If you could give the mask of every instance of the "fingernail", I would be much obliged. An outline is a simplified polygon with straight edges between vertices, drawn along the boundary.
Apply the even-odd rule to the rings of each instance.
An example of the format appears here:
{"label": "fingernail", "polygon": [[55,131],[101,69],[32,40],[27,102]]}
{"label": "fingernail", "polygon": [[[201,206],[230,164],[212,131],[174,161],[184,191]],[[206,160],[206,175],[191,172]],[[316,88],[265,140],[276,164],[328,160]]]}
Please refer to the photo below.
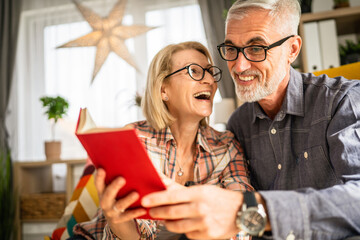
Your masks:
{"label": "fingernail", "polygon": [[132,197],[134,199],[138,199],[140,195],[136,192],[135,192]]}
{"label": "fingernail", "polygon": [[120,178],[119,180],[118,178],[117,185],[124,185],[125,184],[125,180],[123,178]]}
{"label": "fingernail", "polygon": [[150,202],[147,198],[143,197],[145,198],[142,198],[141,204],[144,206],[146,206],[150,204]]}

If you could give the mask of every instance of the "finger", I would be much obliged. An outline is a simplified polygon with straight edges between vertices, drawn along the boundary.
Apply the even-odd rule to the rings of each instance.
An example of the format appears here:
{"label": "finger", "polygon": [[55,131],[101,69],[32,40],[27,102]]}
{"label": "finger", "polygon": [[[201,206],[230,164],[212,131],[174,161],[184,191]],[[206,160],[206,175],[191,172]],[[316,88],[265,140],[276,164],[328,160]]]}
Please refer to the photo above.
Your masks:
{"label": "finger", "polygon": [[228,239],[235,235],[239,231],[236,229],[233,231],[225,230],[224,232],[222,228],[214,228],[213,225],[206,224],[205,218],[194,218],[192,219],[170,220],[162,221],[168,231],[178,233],[186,233],[186,236],[190,239]]}
{"label": "finger", "polygon": [[139,199],[140,195],[136,192],[131,192],[131,193],[127,195],[121,199],[114,203],[116,204],[114,204],[115,211],[116,213],[116,208],[118,212],[123,212],[135,202]]}
{"label": "finger", "polygon": [[122,177],[118,177],[109,184],[105,189],[103,193],[102,198],[100,203],[101,207],[104,211],[108,211],[113,208],[116,196],[119,190],[124,186],[126,182],[124,178]]}
{"label": "finger", "polygon": [[112,223],[116,224],[119,223],[132,220],[138,217],[142,216],[146,214],[146,209],[140,208],[136,209],[127,210],[124,212],[117,215],[119,216],[113,216],[110,218]]}
{"label": "finger", "polygon": [[149,194],[144,197],[143,197],[141,202],[142,206],[150,208],[165,205],[170,205],[187,202],[190,201],[193,196],[193,195],[189,193],[192,192],[192,188],[180,188],[176,189],[171,189],[157,192]]}
{"label": "finger", "polygon": [[106,173],[104,169],[98,168],[100,169],[97,169],[95,177],[95,186],[100,197],[102,195],[105,188],[105,181]]}
{"label": "finger", "polygon": [[162,180],[164,184],[167,188],[171,186],[173,182],[170,178],[164,177],[163,176]]}
{"label": "finger", "polygon": [[212,238],[210,234],[210,237],[209,234],[208,234],[203,231],[196,230],[191,232],[186,233],[186,237],[189,239],[205,239],[205,238],[207,239]]}
{"label": "finger", "polygon": [[176,219],[191,218],[195,218],[200,216],[199,207],[196,206],[199,204],[193,203],[182,203],[184,204],[180,204],[168,206],[164,206],[152,208],[149,211],[150,216],[161,219]]}
{"label": "finger", "polygon": [[175,189],[182,188],[184,187],[184,186],[175,182],[175,181],[168,177],[164,174],[163,173],[159,172],[159,174],[161,178],[162,182],[163,182],[167,189],[171,190],[177,188]]}
{"label": "finger", "polygon": [[[203,232],[203,225],[200,219],[198,218],[192,218],[194,219],[190,219],[170,220],[164,220],[163,223],[168,231],[178,233],[187,233],[193,233],[191,234]],[[200,237],[204,237],[203,235]]]}
{"label": "finger", "polygon": [[159,171],[158,173],[161,179],[163,180],[164,179],[168,179],[168,177],[163,173]]}

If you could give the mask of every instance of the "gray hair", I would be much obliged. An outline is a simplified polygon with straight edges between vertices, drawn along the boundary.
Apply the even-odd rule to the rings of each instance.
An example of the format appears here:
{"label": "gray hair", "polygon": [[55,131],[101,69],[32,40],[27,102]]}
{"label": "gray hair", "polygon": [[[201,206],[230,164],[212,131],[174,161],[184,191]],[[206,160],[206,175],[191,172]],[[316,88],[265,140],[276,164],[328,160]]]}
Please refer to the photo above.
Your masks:
{"label": "gray hair", "polygon": [[227,15],[226,22],[226,26],[227,28],[228,21],[232,19],[237,19],[239,20],[246,16],[249,10],[256,9],[269,10],[269,15],[279,19],[282,24],[284,24],[284,28],[281,29],[288,34],[298,35],[298,27],[300,19],[301,13],[301,8],[298,0],[237,0],[232,6],[229,10]]}

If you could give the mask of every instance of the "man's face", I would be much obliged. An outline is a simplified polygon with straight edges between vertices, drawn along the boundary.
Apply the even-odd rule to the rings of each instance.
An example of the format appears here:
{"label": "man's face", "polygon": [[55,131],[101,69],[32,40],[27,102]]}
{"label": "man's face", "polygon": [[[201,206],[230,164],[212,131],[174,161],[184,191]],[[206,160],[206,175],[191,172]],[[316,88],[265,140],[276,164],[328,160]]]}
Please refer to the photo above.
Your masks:
{"label": "man's face", "polygon": [[[289,69],[290,65],[287,56],[289,49],[286,41],[281,46],[275,47],[267,51],[267,55],[265,60],[261,62],[252,62],[246,59],[241,52],[236,60],[227,62],[228,67],[236,87],[236,92],[239,99],[244,102],[253,102],[258,101],[270,95],[276,91],[281,81],[289,76]],[[256,45],[268,46],[285,37],[279,30],[282,26],[278,26],[280,21],[274,21],[273,17],[269,16],[267,11],[262,10],[260,11],[249,11],[248,15],[240,20],[234,19],[230,20],[227,25],[225,41],[226,44],[241,47]]]}

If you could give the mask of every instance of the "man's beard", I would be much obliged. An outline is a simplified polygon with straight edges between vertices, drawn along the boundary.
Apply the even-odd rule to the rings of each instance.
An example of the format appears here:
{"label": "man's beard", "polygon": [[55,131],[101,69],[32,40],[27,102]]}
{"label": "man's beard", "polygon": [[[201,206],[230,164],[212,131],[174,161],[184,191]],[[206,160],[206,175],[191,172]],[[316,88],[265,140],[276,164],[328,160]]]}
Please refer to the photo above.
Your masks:
{"label": "man's beard", "polygon": [[257,83],[254,83],[249,86],[242,86],[236,82],[235,77],[234,78],[235,74],[232,70],[231,75],[234,81],[236,89],[236,94],[240,101],[241,102],[255,102],[260,100],[270,95],[275,92],[279,85],[282,79],[280,76],[276,75],[266,81],[263,77],[262,73],[260,71],[254,70],[248,70],[238,74],[241,75],[251,75],[257,77],[254,79]]}

